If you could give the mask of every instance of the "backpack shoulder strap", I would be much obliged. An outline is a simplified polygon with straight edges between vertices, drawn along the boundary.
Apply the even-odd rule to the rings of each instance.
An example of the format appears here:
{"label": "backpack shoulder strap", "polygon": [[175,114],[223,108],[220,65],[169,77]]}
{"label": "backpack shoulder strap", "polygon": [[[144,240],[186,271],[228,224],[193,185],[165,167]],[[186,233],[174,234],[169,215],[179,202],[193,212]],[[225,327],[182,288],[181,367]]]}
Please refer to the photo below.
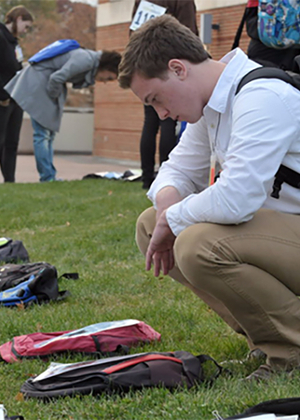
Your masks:
{"label": "backpack shoulder strap", "polygon": [[76,280],[79,279],[79,274],[76,272],[72,273],[65,273],[59,276],[58,279],[59,280],[63,278],[68,279]]}
{"label": "backpack shoulder strap", "polygon": [[285,71],[281,69],[273,67],[259,67],[254,69],[245,75],[240,81],[236,90],[236,94],[238,94],[242,87],[248,83],[254,80],[261,78],[266,78],[270,79],[274,78],[279,79],[291,84],[298,89],[300,89],[300,75],[290,72]]}
{"label": "backpack shoulder strap", "polygon": [[247,12],[247,8],[246,8],[243,15],[240,23],[235,36],[233,43],[231,48],[232,50],[238,47],[239,45],[240,40],[243,30],[246,18]]}
{"label": "backpack shoulder strap", "polygon": [[247,4],[245,9],[240,23],[238,28],[231,48],[232,50],[238,47],[245,23],[248,17],[249,11],[249,9],[253,10],[257,9],[256,10],[257,13],[258,1],[259,0],[248,0]]}
{"label": "backpack shoulder strap", "polygon": [[114,365],[103,370],[102,373],[111,374],[135,365],[139,363],[156,360],[168,360],[176,363],[183,364],[182,360],[171,356],[168,356],[160,354],[147,354],[142,356]]}
{"label": "backpack shoulder strap", "polygon": [[[238,94],[242,87],[248,83],[254,80],[261,78],[276,78],[284,81],[290,84],[299,90],[300,90],[300,74],[282,70],[283,69],[268,67],[258,67],[248,73],[241,79],[236,90],[236,94]],[[278,199],[281,187],[284,182],[300,190],[300,174],[297,172],[281,164],[275,176],[275,180],[273,186],[273,190],[271,194],[271,197]],[[299,55],[296,64],[300,67]]]}

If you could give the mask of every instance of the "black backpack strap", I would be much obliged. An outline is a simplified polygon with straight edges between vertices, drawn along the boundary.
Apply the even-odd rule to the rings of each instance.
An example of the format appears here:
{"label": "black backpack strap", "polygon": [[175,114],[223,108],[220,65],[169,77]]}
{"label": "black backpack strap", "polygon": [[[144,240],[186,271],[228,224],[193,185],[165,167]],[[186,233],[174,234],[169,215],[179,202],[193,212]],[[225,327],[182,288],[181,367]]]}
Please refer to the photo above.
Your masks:
{"label": "black backpack strap", "polygon": [[246,7],[240,23],[235,36],[234,41],[232,45],[232,50],[238,47],[239,45],[240,40],[243,30],[246,19],[248,13],[248,8]]}
{"label": "black backpack strap", "polygon": [[281,189],[281,187],[284,182],[291,186],[295,188],[300,189],[300,174],[293,170],[283,165],[280,165],[279,169],[276,174],[275,176],[275,180],[273,186],[273,190],[271,194],[272,197],[278,199],[279,197],[279,193]]}
{"label": "black backpack strap", "polygon": [[229,371],[217,363],[215,359],[208,355],[202,354],[196,357],[200,360],[200,362],[202,366],[205,362],[210,361],[215,365],[217,369],[213,374],[208,377],[204,377],[203,380],[206,382],[210,383],[212,382],[221,375],[221,373],[225,372],[228,373]]}
{"label": "black backpack strap", "polygon": [[[242,87],[248,83],[254,80],[261,78],[274,78],[282,80],[290,84],[296,88],[300,90],[300,74],[285,71],[281,69],[269,67],[258,67],[246,74],[240,81],[236,90],[236,94],[238,94]],[[284,182],[293,187],[300,189],[300,174],[297,172],[281,164],[275,176],[275,180],[273,186],[273,190],[271,194],[271,197],[278,199],[281,187]],[[297,56],[295,62],[300,67],[300,56]]]}
{"label": "black backpack strap", "polygon": [[[282,80],[290,84],[300,90],[300,75],[291,72],[287,72],[283,70],[278,68],[268,67],[259,67],[254,69],[245,75],[240,81],[236,90],[236,94],[240,93],[241,88],[251,81],[262,78],[272,79],[273,78]],[[299,78],[298,80],[294,78]]]}
{"label": "black backpack strap", "polygon": [[75,280],[79,279],[79,274],[75,272],[73,273],[65,273],[59,276],[58,279],[59,281],[62,278],[71,279]]}
{"label": "black backpack strap", "polygon": [[294,57],[292,71],[296,73],[300,73],[300,55],[296,55],[298,56]]}
{"label": "black backpack strap", "polygon": [[71,293],[67,290],[63,291],[59,291],[58,294],[57,299],[56,297],[55,301],[59,301],[64,300],[70,296],[71,296]]}
{"label": "black backpack strap", "polygon": [[[65,273],[58,277],[58,281],[62,279],[63,278],[75,280],[79,279],[79,274],[75,272],[73,273]],[[58,295],[56,301],[60,301],[65,299],[72,295],[71,294],[68,290],[63,290],[65,291],[58,291]]]}
{"label": "black backpack strap", "polygon": [[93,340],[96,348],[96,352],[99,356],[101,358],[117,356],[130,354],[129,353],[129,347],[124,345],[119,344],[116,348],[115,351],[109,352],[102,351],[100,343],[97,335],[91,335],[91,337]]}

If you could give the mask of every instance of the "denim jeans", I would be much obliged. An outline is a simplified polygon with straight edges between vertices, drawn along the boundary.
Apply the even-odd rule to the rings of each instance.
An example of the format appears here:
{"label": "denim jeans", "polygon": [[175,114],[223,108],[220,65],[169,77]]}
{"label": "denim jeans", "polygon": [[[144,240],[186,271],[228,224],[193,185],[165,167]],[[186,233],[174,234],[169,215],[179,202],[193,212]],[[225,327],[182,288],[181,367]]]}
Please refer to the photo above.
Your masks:
{"label": "denim jeans", "polygon": [[36,166],[40,176],[40,181],[43,182],[51,181],[55,180],[56,170],[53,164],[53,141],[55,136],[55,132],[48,129],[39,124],[37,121],[32,118],[31,119],[33,130],[33,142],[35,158],[36,162]]}

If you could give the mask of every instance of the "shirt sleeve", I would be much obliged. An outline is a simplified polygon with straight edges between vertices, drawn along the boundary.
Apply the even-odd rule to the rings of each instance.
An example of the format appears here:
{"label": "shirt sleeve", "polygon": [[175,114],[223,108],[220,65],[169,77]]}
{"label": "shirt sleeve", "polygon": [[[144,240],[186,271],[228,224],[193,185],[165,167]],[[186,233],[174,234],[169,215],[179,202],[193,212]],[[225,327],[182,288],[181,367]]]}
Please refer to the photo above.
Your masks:
{"label": "shirt sleeve", "polygon": [[156,209],[156,195],[161,189],[168,186],[172,186],[176,188],[183,199],[193,193],[202,191],[207,187],[208,183],[210,163],[210,147],[206,125],[203,118],[195,124],[189,124],[183,133],[179,143],[171,152],[167,161],[163,163],[155,180],[152,184],[147,196],[153,203]]}
{"label": "shirt sleeve", "polygon": [[[167,211],[167,218],[170,228],[176,236],[187,227],[196,223],[205,222],[224,224],[238,224],[250,220],[256,211],[262,207],[271,189],[275,175],[285,155],[297,137],[297,130],[299,130],[293,118],[293,112],[275,92],[267,89],[246,86],[234,100],[231,137],[220,177],[215,184],[196,194],[191,194],[178,203],[170,207]],[[291,85],[282,85],[278,88],[285,89],[292,89]]]}

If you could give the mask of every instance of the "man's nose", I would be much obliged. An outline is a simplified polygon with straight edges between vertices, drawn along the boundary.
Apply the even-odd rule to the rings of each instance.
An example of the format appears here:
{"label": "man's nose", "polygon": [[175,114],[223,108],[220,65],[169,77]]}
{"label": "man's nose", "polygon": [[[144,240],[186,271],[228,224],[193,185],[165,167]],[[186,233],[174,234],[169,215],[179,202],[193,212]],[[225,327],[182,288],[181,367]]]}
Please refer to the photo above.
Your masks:
{"label": "man's nose", "polygon": [[155,107],[155,109],[160,119],[163,120],[167,119],[169,116],[169,111],[166,109],[162,107]]}

